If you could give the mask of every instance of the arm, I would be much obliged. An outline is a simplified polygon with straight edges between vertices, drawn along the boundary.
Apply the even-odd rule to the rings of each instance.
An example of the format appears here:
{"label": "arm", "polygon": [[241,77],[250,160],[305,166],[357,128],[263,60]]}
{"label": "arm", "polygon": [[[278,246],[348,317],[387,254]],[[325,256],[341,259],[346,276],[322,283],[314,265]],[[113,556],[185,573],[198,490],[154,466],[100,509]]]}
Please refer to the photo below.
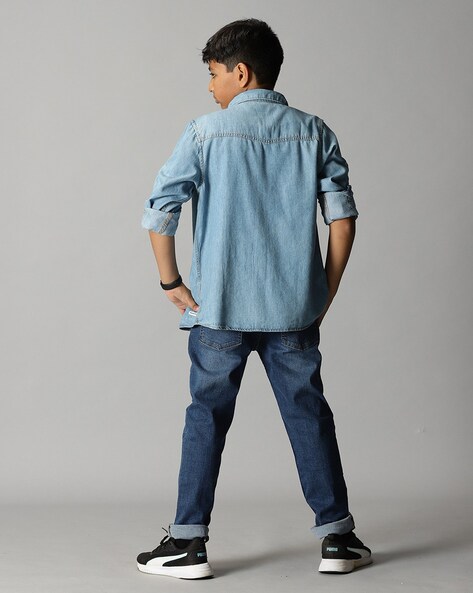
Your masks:
{"label": "arm", "polygon": [[325,269],[328,287],[328,297],[324,308],[317,320],[319,326],[337,292],[342,276],[350,255],[355,235],[355,223],[358,213],[348,175],[349,171],[348,164],[341,153],[337,137],[325,122],[321,121],[318,178],[318,196],[324,220],[329,227],[329,236]]}
{"label": "arm", "polygon": [[[161,280],[164,284],[169,283],[178,278],[179,274],[176,258],[175,247],[175,236],[182,207],[197,191],[202,176],[199,155],[199,147],[193,124],[189,122],[177,143],[171,156],[163,166],[156,177],[152,193],[146,202],[142,220],[142,227],[148,230],[153,251],[158,267]],[[173,289],[165,291],[167,296],[172,303],[176,305],[183,315],[187,306],[195,310],[199,309],[192,296],[191,292],[183,282],[181,285]]]}
{"label": "arm", "polygon": [[[179,274],[175,252],[175,239],[174,235],[162,235],[150,230],[149,233],[152,247],[157,264],[161,281],[165,284],[169,283],[178,278]],[[184,283],[173,289],[164,291],[170,301],[178,307],[183,315],[187,306],[191,307],[193,310],[197,311],[199,307],[192,297],[192,293]]]}
{"label": "arm", "polygon": [[339,219],[332,222],[329,227],[329,235],[326,260],[325,269],[329,291],[327,302],[324,309],[317,320],[319,327],[336,294],[344,271],[350,255],[355,235],[355,227],[356,229],[355,217],[348,217],[350,218]]}

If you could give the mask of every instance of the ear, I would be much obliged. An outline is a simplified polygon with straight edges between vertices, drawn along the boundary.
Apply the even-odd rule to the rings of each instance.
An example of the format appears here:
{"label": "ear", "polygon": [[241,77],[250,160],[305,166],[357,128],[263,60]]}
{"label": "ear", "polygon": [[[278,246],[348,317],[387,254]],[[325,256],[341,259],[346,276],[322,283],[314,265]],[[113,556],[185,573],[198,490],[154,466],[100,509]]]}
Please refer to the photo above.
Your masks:
{"label": "ear", "polygon": [[239,86],[242,87],[246,86],[249,83],[251,75],[251,72],[249,68],[245,63],[241,62],[236,65],[238,81]]}

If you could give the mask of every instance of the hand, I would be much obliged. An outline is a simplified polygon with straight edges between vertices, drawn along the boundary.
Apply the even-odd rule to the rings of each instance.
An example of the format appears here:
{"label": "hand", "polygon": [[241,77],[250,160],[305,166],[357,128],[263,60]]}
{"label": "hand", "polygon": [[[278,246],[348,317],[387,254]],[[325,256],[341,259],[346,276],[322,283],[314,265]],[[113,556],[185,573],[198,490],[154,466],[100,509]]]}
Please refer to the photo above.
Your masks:
{"label": "hand", "polygon": [[165,291],[168,298],[172,303],[176,305],[183,315],[187,307],[191,307],[194,311],[199,311],[199,307],[192,297],[192,294],[188,287],[183,283],[173,289]]}

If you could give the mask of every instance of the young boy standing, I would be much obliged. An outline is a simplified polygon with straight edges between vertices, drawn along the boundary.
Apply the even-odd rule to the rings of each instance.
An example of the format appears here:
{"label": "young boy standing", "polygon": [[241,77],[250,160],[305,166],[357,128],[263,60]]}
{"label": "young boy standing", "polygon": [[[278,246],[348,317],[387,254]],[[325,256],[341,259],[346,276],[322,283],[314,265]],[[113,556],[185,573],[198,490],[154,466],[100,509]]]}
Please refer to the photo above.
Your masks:
{"label": "young boy standing", "polygon": [[[157,175],[151,197],[146,201],[142,224],[149,232],[163,289],[182,314],[178,328],[189,331],[190,387],[192,402],[186,410],[176,516],[168,534],[154,550],[138,554],[137,565],[142,572],[193,579],[214,575],[205,551],[223,447],[234,415],[235,402],[249,354],[256,350],[264,366],[279,407],[292,447],[304,495],[315,516],[314,535],[322,540],[321,572],[347,572],[371,562],[371,551],[352,533],[355,526],[349,507],[332,412],[324,396],[320,373],[319,326],[335,295],[351,251],[358,214],[348,176],[348,164],[342,156],[336,136],[322,119],[289,106],[285,96],[274,89],[283,60],[283,50],[277,37],[267,24],[254,18],[228,23],[208,40],[201,59],[210,66],[209,90],[222,110],[203,115],[188,122],[172,154]],[[192,199],[193,248],[189,288],[183,282],[176,262],[174,237],[183,203]],[[325,222],[330,228],[327,256],[324,268],[319,245],[316,215],[318,202]]]}

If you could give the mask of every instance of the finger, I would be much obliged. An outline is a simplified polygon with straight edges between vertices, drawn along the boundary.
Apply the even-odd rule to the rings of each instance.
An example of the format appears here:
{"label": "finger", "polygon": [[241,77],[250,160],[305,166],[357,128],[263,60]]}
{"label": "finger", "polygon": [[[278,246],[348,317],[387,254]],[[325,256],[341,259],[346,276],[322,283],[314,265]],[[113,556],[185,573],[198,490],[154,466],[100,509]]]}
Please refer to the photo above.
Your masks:
{"label": "finger", "polygon": [[199,306],[194,300],[191,296],[188,301],[188,306],[195,311],[197,311],[199,310]]}

